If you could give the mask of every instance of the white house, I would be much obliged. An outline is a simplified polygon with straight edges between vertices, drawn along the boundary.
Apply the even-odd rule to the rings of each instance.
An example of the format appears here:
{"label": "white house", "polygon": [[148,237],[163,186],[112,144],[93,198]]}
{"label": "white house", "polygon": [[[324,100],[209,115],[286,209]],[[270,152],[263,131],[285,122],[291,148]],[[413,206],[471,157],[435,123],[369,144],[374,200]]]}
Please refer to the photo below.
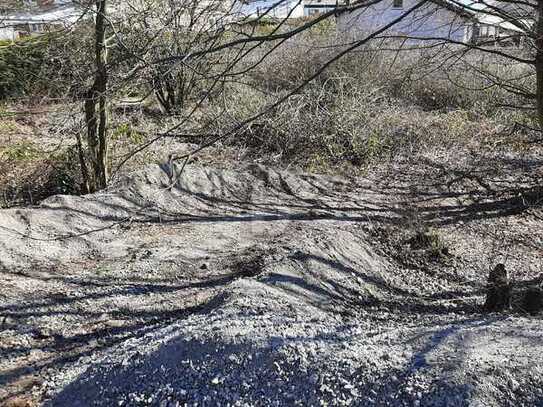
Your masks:
{"label": "white house", "polygon": [[29,7],[22,11],[16,11],[8,12],[0,16],[0,40],[15,40],[21,37],[37,35],[42,34],[46,32],[68,28],[74,24],[79,19],[83,13],[81,9],[70,3],[63,1],[56,3],[53,1],[41,0],[37,7]]}
{"label": "white house", "polygon": [[307,17],[314,16],[331,11],[335,9],[340,5],[344,5],[346,1],[342,0],[304,0],[304,15]]}
{"label": "white house", "polygon": [[[434,2],[428,2],[386,31],[386,34],[401,35],[412,37],[444,37],[459,41],[469,41],[469,28],[471,15],[451,6],[447,7]],[[338,19],[338,29],[342,31],[357,32],[355,31],[372,32],[382,28],[401,16],[409,9],[420,2],[417,0],[383,0],[377,4],[348,13],[341,14]]]}
{"label": "white house", "polygon": [[[400,36],[415,42],[417,38],[424,39],[447,39],[460,42],[479,42],[487,40],[496,40],[519,37],[522,33],[519,28],[499,17],[484,12],[484,4],[473,0],[466,0],[465,7],[461,7],[447,0],[430,0],[426,4],[410,14],[384,32],[383,35]],[[341,6],[349,4],[349,0],[237,0],[239,5],[238,10],[239,15],[246,17],[260,17],[264,16],[277,19],[308,17],[338,9],[337,20],[337,27],[339,32],[352,34],[373,32],[386,26],[401,16],[408,10],[418,4],[420,0],[383,0],[371,6],[358,8],[350,12],[341,12]]]}
{"label": "white house", "polygon": [[315,16],[319,14],[331,11],[344,4],[346,0],[257,0],[239,0],[240,8],[240,14],[248,16],[260,16],[264,15],[272,17],[279,20],[287,18],[292,19]]}
{"label": "white house", "polygon": [[[473,3],[466,8],[458,6],[445,0],[432,0],[405,17],[393,26],[386,30],[383,35],[403,36],[412,40],[421,39],[447,39],[460,42],[476,42],[520,34],[521,30],[500,18],[477,10],[477,3]],[[351,33],[362,32],[373,32],[385,27],[420,2],[417,0],[383,0],[377,4],[339,15],[338,20],[338,30]]]}
{"label": "white house", "polygon": [[247,1],[237,1],[235,9],[238,14],[244,17],[252,17],[257,18],[259,17],[276,19],[280,20],[288,18],[300,18],[304,16],[304,4],[303,0],[249,0]]}

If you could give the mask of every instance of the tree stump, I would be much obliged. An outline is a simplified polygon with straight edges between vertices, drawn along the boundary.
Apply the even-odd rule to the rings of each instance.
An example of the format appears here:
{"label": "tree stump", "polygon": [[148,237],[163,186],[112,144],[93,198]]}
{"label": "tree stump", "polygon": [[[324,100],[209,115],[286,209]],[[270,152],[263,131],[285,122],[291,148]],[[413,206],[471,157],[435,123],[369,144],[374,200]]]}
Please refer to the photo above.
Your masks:
{"label": "tree stump", "polygon": [[534,315],[538,314],[539,312],[543,310],[543,290],[539,288],[534,287],[528,289],[523,296],[522,307],[524,311]]}
{"label": "tree stump", "polygon": [[503,264],[498,264],[489,274],[488,278],[486,300],[484,306],[485,311],[490,312],[497,312],[506,310],[511,307],[511,302],[512,288],[508,278],[507,272]]}

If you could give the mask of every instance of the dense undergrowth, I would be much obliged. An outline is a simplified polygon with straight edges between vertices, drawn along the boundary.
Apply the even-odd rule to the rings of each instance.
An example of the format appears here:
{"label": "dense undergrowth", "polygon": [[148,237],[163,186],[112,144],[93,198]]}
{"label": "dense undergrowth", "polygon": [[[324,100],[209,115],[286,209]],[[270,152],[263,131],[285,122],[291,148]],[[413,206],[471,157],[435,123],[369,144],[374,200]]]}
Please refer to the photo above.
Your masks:
{"label": "dense undergrowth", "polygon": [[[143,76],[129,85],[112,81],[110,123],[110,164],[113,169],[134,150],[183,120],[184,128],[197,129],[195,133],[230,134],[218,143],[218,151],[236,151],[232,157],[320,172],[349,172],[379,165],[397,157],[415,158],[419,153],[435,150],[508,148],[518,150],[529,148],[533,120],[530,102],[499,84],[506,82],[518,89],[533,89],[533,79],[529,67],[476,53],[464,54],[464,50],[448,46],[438,46],[413,50],[402,49],[393,43],[374,43],[344,56],[277,107],[268,108],[296,88],[341,50],[345,38],[336,37],[332,28],[327,26],[307,33],[298,39],[288,41],[272,52],[270,44],[255,49],[233,70],[241,73],[225,79],[218,88],[208,92],[209,74],[187,85],[187,69],[171,70],[164,80],[185,81],[175,96],[184,104],[176,109],[163,109],[152,93],[153,72],[144,72]],[[0,144],[0,188],[3,206],[35,202],[49,195],[59,193],[78,193],[80,187],[79,162],[74,145],[77,122],[82,129],[81,112],[73,109],[89,85],[88,54],[91,45],[77,42],[82,33],[76,32],[66,38],[46,37],[0,48],[0,71],[5,79],[0,85],[0,97],[7,103],[0,112],[0,127],[7,134],[16,134],[21,128],[26,127],[25,137]],[[65,142],[49,154],[35,138],[35,133],[51,133],[51,124],[35,123],[28,127],[31,117],[18,116],[14,118],[2,113],[13,107],[13,99],[19,100],[24,95],[35,110],[46,110],[50,99],[56,97],[67,106],[65,120],[74,122],[69,126],[61,126]],[[144,99],[144,105],[127,111],[116,107],[117,102],[126,95]],[[157,159],[157,154],[145,155],[145,149],[127,162],[140,165]],[[232,134],[231,129],[264,108],[267,113]],[[120,64],[112,64],[112,78],[130,68],[130,59]],[[203,94],[208,95],[205,103],[195,104]],[[26,73],[15,81],[20,69]],[[187,120],[186,114],[194,109],[195,113]],[[222,161],[224,153],[215,158]]]}
{"label": "dense undergrowth", "polygon": [[[531,110],[517,110],[510,106],[525,106],[527,101],[495,84],[495,78],[514,83],[516,87],[529,89],[533,86],[528,67],[473,53],[461,59],[455,58],[462,50],[449,47],[437,49],[399,52],[381,50],[376,47],[367,47],[340,60],[286,102],[233,138],[234,145],[246,150],[250,156],[277,163],[292,164],[311,170],[336,170],[346,164],[357,167],[371,165],[399,155],[410,155],[433,148],[447,149],[459,145],[477,145],[481,148],[491,148],[501,140],[500,134],[515,124],[529,128],[533,123]],[[314,73],[318,67],[334,56],[334,47],[323,46],[322,39],[310,38],[306,41],[289,44],[277,51],[246,78],[249,86],[231,85],[227,92],[231,104],[230,115],[223,115],[225,128],[232,123],[227,120],[241,121],[257,106],[264,107]]]}

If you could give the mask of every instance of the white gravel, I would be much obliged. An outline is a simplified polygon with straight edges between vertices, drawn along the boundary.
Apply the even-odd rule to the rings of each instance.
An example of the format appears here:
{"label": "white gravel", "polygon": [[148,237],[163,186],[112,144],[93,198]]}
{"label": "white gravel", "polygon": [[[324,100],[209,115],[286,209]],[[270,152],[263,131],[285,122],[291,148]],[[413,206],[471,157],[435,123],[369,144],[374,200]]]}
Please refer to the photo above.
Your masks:
{"label": "white gravel", "polygon": [[[367,181],[282,173],[254,165],[242,172],[189,167],[180,184],[170,191],[166,175],[157,167],[150,167],[121,181],[106,193],[85,197],[52,197],[36,208],[0,211],[0,256],[6,290],[0,294],[0,308],[5,318],[0,336],[2,363],[0,379],[6,401],[29,375],[37,377],[39,383],[24,390],[33,403],[51,406],[314,406],[342,405],[411,406],[543,406],[543,331],[540,317],[485,315],[478,312],[485,275],[473,280],[479,267],[457,259],[432,265],[440,271],[406,267],[387,254],[373,233],[380,225],[393,224],[401,217],[390,197],[380,193]],[[462,267],[470,278],[470,286],[462,276]]]}

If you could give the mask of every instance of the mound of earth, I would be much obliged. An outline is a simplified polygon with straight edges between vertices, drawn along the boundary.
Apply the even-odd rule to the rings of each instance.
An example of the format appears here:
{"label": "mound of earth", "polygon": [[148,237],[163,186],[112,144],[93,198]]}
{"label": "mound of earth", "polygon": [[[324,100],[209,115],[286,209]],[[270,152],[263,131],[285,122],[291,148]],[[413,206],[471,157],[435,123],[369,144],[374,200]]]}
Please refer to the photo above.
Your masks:
{"label": "mound of earth", "polygon": [[394,197],[364,180],[281,172],[253,164],[240,171],[188,166],[174,187],[162,167],[153,166],[124,178],[104,192],[83,197],[55,196],[32,208],[0,211],[0,256],[4,289],[0,296],[2,314],[0,395],[8,405],[86,406],[279,405],[339,405],[448,406],[543,405],[543,334],[538,316],[480,314],[486,275],[478,275],[452,253],[421,254],[433,267],[414,267],[416,260],[403,261],[390,251],[404,215]]}

